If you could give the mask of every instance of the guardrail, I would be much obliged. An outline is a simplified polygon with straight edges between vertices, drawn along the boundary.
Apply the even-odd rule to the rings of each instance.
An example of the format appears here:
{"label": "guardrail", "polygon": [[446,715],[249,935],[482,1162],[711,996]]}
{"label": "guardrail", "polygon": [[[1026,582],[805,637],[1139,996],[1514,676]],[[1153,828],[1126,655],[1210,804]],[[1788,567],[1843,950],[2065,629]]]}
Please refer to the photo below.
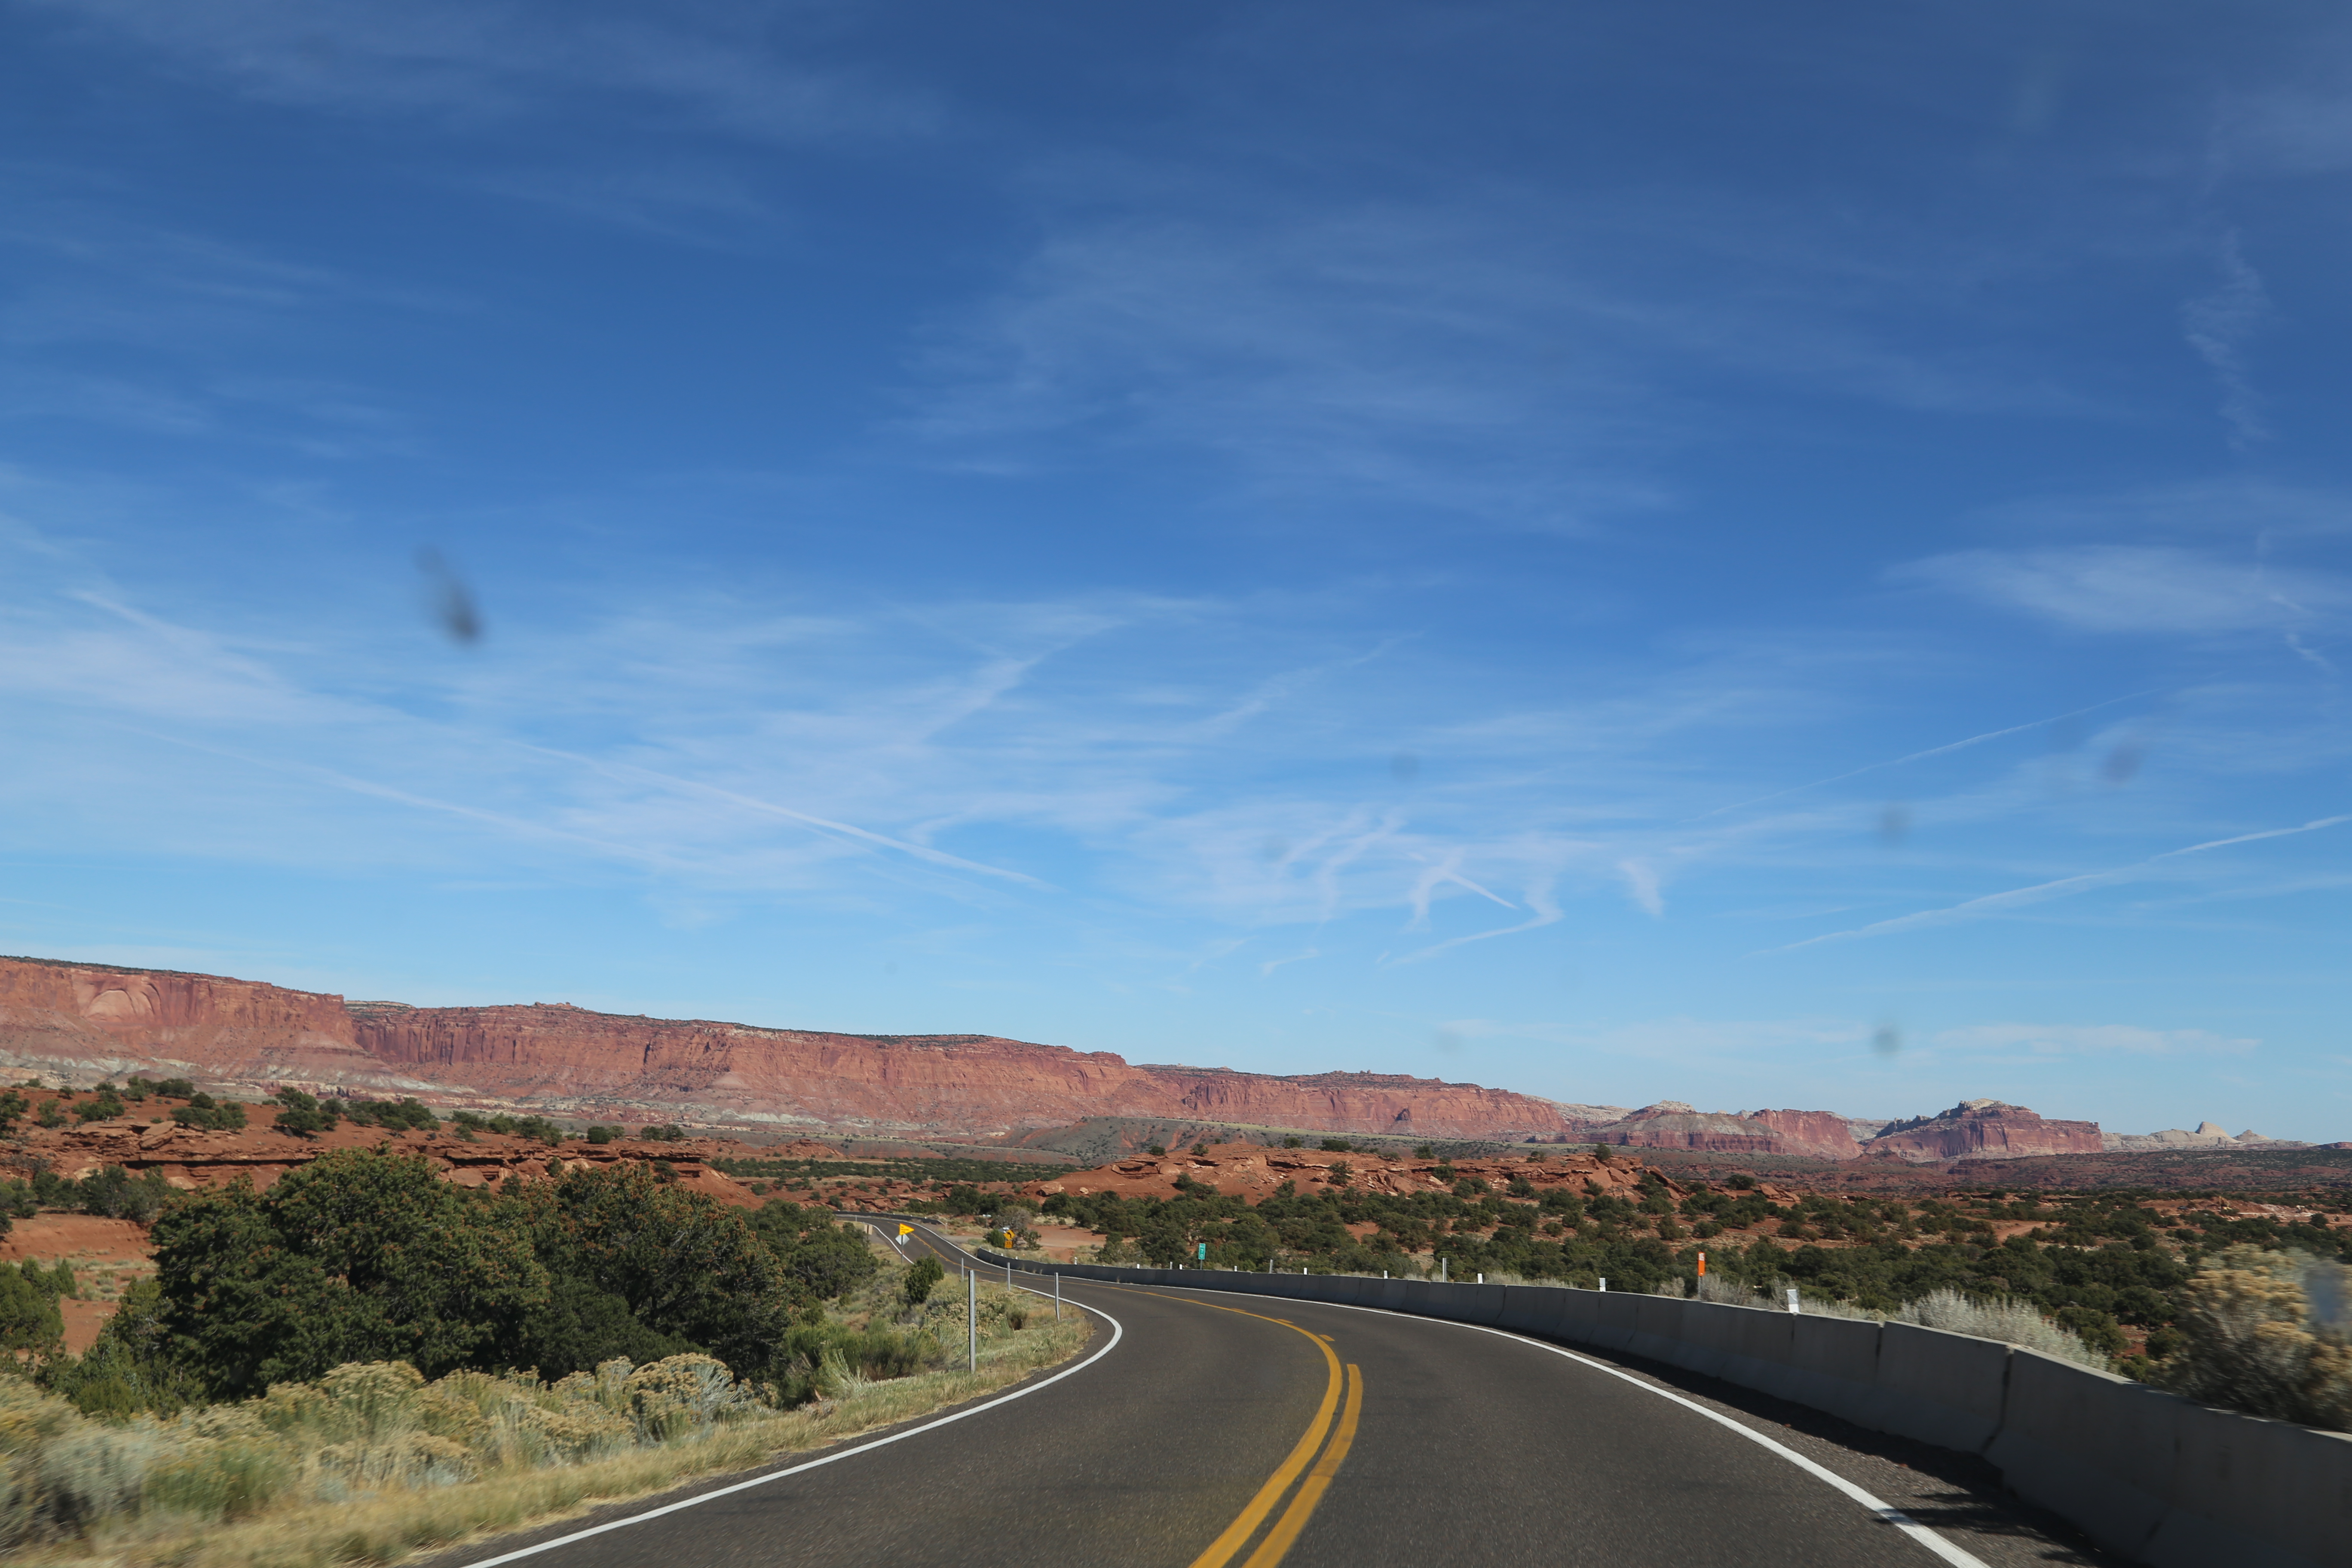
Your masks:
{"label": "guardrail", "polygon": [[1370,1278],[1048,1264],[1013,1258],[1014,1269],[1087,1279],[1219,1289],[1366,1307],[1517,1331],[1535,1337],[1658,1361],[1825,1411],[1864,1427],[1987,1458],[2011,1490],[2075,1523],[2103,1547],[2153,1568],[2212,1568],[2215,1563],[2324,1568],[2352,1562],[2352,1436],[2208,1407],[2147,1385],[1997,1342],[1909,1325],[1801,1314],[1671,1298],[1546,1287],[1457,1284]]}

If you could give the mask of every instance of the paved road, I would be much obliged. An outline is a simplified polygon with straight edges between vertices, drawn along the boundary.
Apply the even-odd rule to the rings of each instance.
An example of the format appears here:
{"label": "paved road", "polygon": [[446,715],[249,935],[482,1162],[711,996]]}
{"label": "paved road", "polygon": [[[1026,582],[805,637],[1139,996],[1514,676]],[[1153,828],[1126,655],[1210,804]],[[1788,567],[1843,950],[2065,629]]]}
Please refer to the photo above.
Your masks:
{"label": "paved road", "polygon": [[[2095,1560],[2005,1521],[2007,1552],[1974,1559],[1962,1533],[1907,1534],[1790,1458],[1629,1378],[1516,1337],[1385,1313],[1228,1294],[1065,1281],[1066,1300],[1118,1326],[1118,1344],[1082,1371],[973,1416],[842,1460],[524,1557],[535,1568],[991,1568],[1047,1563],[1056,1568],[1361,1568],[1368,1564],[1835,1568]],[[447,1558],[479,1563],[581,1529],[576,1521]],[[598,1516],[608,1521],[645,1511],[639,1503]],[[952,1250],[925,1237],[918,1244],[953,1260]]]}

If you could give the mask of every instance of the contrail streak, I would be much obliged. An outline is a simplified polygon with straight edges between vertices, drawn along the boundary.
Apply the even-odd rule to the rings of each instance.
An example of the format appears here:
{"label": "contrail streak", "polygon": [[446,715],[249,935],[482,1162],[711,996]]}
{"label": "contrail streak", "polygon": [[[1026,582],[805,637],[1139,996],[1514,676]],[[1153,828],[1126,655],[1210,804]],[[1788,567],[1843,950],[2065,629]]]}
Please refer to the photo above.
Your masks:
{"label": "contrail streak", "polygon": [[2306,833],[2352,821],[2352,813],[2318,819],[2295,826],[2266,830],[2197,844],[2165,852],[2124,867],[2075,876],[1973,899],[1953,906],[1914,913],[1846,931],[1828,933],[1766,951],[1767,954],[1791,952],[1813,945],[1941,923],[2018,906],[2037,903],[2127,879],[2137,872],[2166,860],[2241,844]]}
{"label": "contrail streak", "polygon": [[2045,726],[2137,698],[2155,694],[2151,690],[2127,694],[2075,710],[1982,734],[1895,758],[1869,764],[1845,773],[1711,810],[1685,821],[1695,822],[1850,779],[1871,772],[1897,767]]}

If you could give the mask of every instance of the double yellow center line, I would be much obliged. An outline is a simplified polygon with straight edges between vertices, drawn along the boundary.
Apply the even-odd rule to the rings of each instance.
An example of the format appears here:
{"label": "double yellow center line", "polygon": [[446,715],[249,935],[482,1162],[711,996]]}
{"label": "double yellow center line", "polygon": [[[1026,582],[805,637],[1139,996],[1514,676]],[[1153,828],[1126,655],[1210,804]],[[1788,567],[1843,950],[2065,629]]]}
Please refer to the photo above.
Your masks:
{"label": "double yellow center line", "polygon": [[1343,1367],[1329,1341],[1286,1320],[1183,1297],[1163,1297],[1276,1323],[1308,1339],[1323,1355],[1327,1366],[1328,1384],[1314,1418],[1291,1452],[1232,1522],[1189,1567],[1224,1568],[1248,1542],[1311,1463],[1313,1467],[1276,1522],[1244,1563],[1242,1568],[1277,1568],[1313,1514],[1349,1453],[1359,1426],[1363,1397],[1363,1373],[1353,1363]]}

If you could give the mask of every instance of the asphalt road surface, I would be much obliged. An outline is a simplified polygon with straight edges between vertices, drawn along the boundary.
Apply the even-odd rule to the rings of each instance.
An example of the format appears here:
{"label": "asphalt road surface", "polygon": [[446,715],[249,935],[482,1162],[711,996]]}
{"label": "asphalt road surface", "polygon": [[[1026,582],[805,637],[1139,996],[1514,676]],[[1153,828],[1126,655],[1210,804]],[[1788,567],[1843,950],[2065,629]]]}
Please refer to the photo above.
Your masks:
{"label": "asphalt road surface", "polygon": [[[1370,1310],[1242,1295],[1064,1281],[1065,1300],[1096,1314],[1098,1331],[1073,1372],[944,1426],[913,1421],[898,1439],[750,1486],[731,1477],[446,1555],[446,1565],[526,1563],[532,1568],[1360,1568],[1370,1564],[1830,1568],[2105,1562],[2063,1532],[1988,1497],[1981,1479],[1907,1463],[1903,1445],[1851,1447],[1773,1410],[1499,1332]],[[960,1267],[961,1254],[920,1232],[913,1243]]]}

